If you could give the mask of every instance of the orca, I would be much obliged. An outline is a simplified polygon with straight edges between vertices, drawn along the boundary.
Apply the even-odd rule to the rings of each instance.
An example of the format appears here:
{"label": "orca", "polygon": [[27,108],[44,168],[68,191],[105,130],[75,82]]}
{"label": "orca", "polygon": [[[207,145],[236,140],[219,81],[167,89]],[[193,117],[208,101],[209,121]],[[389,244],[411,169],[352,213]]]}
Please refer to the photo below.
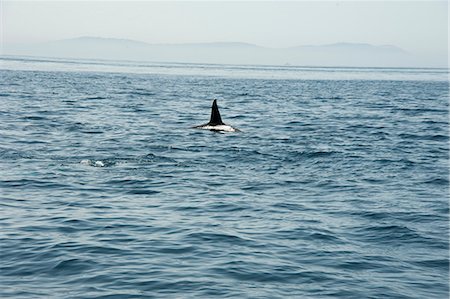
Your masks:
{"label": "orca", "polygon": [[214,99],[212,104],[210,121],[208,123],[201,125],[193,127],[195,128],[209,130],[219,132],[239,132],[240,130],[232,127],[223,123],[218,107],[216,99]]}

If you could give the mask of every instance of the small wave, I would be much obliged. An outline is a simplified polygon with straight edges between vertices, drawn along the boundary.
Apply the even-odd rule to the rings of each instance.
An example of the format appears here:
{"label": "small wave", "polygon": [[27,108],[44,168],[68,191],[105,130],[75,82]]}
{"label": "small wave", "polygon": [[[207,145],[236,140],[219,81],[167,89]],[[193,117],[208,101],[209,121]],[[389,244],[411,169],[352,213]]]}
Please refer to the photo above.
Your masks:
{"label": "small wave", "polygon": [[95,130],[80,130],[81,133],[88,134],[103,134],[104,132],[105,131]]}
{"label": "small wave", "polygon": [[305,156],[309,158],[322,157],[326,157],[331,156],[336,154],[338,152],[330,151],[317,151],[315,152],[308,152],[304,153]]}
{"label": "small wave", "polygon": [[389,225],[385,225],[381,226],[374,226],[362,229],[368,232],[386,233],[404,235],[416,235],[413,230],[412,230],[405,226]]}
{"label": "small wave", "polygon": [[132,189],[127,192],[128,194],[143,195],[148,195],[162,193],[159,191],[153,190],[146,188],[143,188],[139,189]]}
{"label": "small wave", "polygon": [[405,168],[410,168],[416,166],[418,163],[411,160],[405,158],[397,159],[393,159],[381,158],[383,159],[378,159],[374,160],[374,162],[379,163],[383,165],[387,165],[391,164],[403,166]]}
{"label": "small wave", "polygon": [[178,246],[174,245],[169,247],[155,248],[155,250],[156,252],[166,254],[175,254],[173,255],[184,254],[194,252],[196,251],[196,247],[194,246],[182,246],[184,245]]}
{"label": "small wave", "polygon": [[248,246],[253,244],[253,241],[247,240],[233,235],[221,233],[191,233],[186,237],[186,241],[187,240],[198,242],[198,241],[210,243],[226,243],[230,245],[230,246],[233,245]]}
{"label": "small wave", "polygon": [[247,281],[269,283],[309,283],[323,281],[321,282],[327,281],[331,278],[326,273],[319,271],[305,271],[302,267],[298,267],[283,265],[272,265],[265,263],[261,263],[242,260],[225,263],[217,267],[213,267],[212,271],[229,277],[239,281]]}
{"label": "small wave", "polygon": [[49,273],[49,274],[62,275],[78,275],[82,272],[92,268],[93,266],[94,268],[96,263],[94,261],[90,261],[73,258],[73,259],[64,260],[59,262],[53,267]]}
{"label": "small wave", "polygon": [[309,238],[312,240],[317,240],[330,242],[337,243],[342,243],[342,241],[337,237],[331,234],[327,233],[324,233],[316,232],[311,234],[310,234]]}
{"label": "small wave", "polygon": [[155,93],[150,91],[142,90],[134,90],[132,91],[121,91],[116,93],[116,94],[121,95],[126,95],[131,97],[140,96],[153,96],[157,94]]}
{"label": "small wave", "polygon": [[136,92],[131,92],[130,95],[134,95],[147,96],[154,96],[155,94],[154,92],[144,91],[134,91]]}
{"label": "small wave", "polygon": [[153,154],[154,153],[149,153],[149,154],[142,156],[138,157],[136,160],[139,162],[170,162],[172,163],[177,161],[173,159],[165,156]]}
{"label": "small wave", "polygon": [[317,96],[312,99],[319,100],[340,100],[345,98],[338,96],[323,97],[325,96]]}
{"label": "small wave", "polygon": [[291,161],[295,162],[305,160],[309,160],[309,159],[313,160],[317,159],[328,158],[334,156],[338,154],[338,152],[334,151],[326,151],[319,150],[315,151],[299,151],[291,152],[287,155],[286,156],[285,160],[287,161]]}
{"label": "small wave", "polygon": [[54,182],[52,181],[36,180],[28,179],[20,179],[16,180],[6,180],[0,181],[0,186],[5,187],[25,187],[32,188],[30,187],[39,188],[50,188],[48,189],[57,188],[61,188],[68,187],[68,185],[63,184]]}
{"label": "small wave", "polygon": [[383,212],[365,211],[356,211],[358,212],[354,212],[350,213],[354,216],[358,216],[361,217],[366,218],[373,221],[378,221],[392,217],[390,213]]}
{"label": "small wave", "polygon": [[82,98],[79,100],[102,100],[107,98],[100,96],[93,96],[89,97]]}
{"label": "small wave", "polygon": [[27,159],[31,159],[35,158],[34,154],[29,153],[25,151],[15,150],[0,148],[0,159],[4,161],[11,160]]}
{"label": "small wave", "polygon": [[207,207],[207,210],[211,212],[224,212],[228,213],[233,212],[239,212],[245,210],[245,208],[244,206],[233,203],[215,203]]}
{"label": "small wave", "polygon": [[449,260],[447,259],[427,259],[429,260],[412,261],[411,263],[421,267],[425,267],[433,269],[439,269],[443,270],[448,273],[449,269]]}
{"label": "small wave", "polygon": [[40,121],[49,120],[48,118],[40,116],[26,116],[21,118],[24,120],[38,120]]}
{"label": "small wave", "polygon": [[430,242],[430,238],[423,236],[416,231],[405,226],[391,225],[385,225],[381,226],[373,226],[360,229],[356,234],[365,241],[372,242],[380,244],[387,244],[398,245],[410,243],[419,243],[426,244]]}
{"label": "small wave", "polygon": [[434,113],[432,114],[439,113],[447,113],[447,111],[442,109],[423,108],[399,108],[398,110],[413,114],[414,115],[421,113]]}
{"label": "small wave", "polygon": [[449,139],[449,136],[440,134],[430,135],[410,134],[403,133],[398,135],[401,139],[407,140],[411,139],[416,140],[424,140],[441,141],[445,141]]}
{"label": "small wave", "polygon": [[434,178],[436,179],[427,180],[422,183],[435,185],[442,186],[448,186],[449,184],[449,180],[446,178]]}
{"label": "small wave", "polygon": [[85,254],[89,253],[89,254],[110,255],[125,255],[130,254],[132,253],[128,250],[120,248],[118,248],[110,246],[83,246],[82,248],[81,246],[79,251]]}
{"label": "small wave", "polygon": [[348,261],[336,265],[336,268],[341,269],[353,271],[364,271],[374,269],[378,269],[383,266],[382,264],[378,262],[374,262],[366,261],[362,260],[364,261]]}

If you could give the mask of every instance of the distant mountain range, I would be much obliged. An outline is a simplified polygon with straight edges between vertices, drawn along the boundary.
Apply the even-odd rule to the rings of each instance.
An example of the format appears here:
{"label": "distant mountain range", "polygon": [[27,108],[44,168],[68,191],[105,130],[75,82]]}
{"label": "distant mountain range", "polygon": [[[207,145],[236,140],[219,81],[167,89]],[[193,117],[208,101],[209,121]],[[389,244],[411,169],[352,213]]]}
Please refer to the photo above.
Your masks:
{"label": "distant mountain range", "polygon": [[212,63],[225,64],[253,64],[276,65],[325,66],[374,67],[397,67],[426,66],[414,56],[401,48],[390,45],[376,45],[357,43],[339,43],[324,45],[311,45],[283,48],[269,48],[247,43],[233,42],[168,44],[151,44],[135,40],[94,37],[81,37],[77,38],[61,40],[43,43],[11,46],[4,45],[2,54],[66,58],[99,59],[126,60],[161,62]]}

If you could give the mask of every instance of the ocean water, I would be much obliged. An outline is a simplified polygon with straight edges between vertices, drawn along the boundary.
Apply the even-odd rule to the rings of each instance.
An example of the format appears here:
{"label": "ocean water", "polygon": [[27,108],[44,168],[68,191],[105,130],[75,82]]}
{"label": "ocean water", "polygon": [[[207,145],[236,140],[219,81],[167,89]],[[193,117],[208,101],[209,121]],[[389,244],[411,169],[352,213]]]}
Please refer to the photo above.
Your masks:
{"label": "ocean water", "polygon": [[[385,69],[264,67],[60,60],[1,57],[0,67],[0,298],[449,298],[449,105],[448,69]],[[240,133],[218,133],[190,128],[208,121],[213,97],[217,98],[223,121],[240,129]]]}

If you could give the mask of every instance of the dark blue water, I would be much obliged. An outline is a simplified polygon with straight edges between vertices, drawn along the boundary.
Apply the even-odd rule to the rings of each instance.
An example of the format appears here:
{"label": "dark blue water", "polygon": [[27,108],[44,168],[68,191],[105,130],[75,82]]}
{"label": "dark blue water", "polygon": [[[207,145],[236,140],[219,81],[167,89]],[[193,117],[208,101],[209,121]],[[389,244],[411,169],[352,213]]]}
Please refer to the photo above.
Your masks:
{"label": "dark blue water", "polygon": [[[0,84],[0,298],[39,298],[447,298],[449,294],[449,203],[448,199],[449,175],[449,89],[446,70],[249,68],[189,65],[147,66],[136,72],[136,65],[107,68],[75,62],[58,62],[64,69],[38,61],[3,61]],[[243,132],[223,134],[189,128],[208,121],[212,98],[217,98],[224,122],[239,128]]]}

